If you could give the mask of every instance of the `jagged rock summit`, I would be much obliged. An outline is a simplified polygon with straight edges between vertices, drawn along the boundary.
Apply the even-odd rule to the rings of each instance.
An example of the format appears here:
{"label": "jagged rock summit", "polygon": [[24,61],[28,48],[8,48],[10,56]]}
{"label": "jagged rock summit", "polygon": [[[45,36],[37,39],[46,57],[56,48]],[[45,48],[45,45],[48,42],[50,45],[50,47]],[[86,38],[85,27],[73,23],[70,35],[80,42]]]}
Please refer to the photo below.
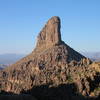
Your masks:
{"label": "jagged rock summit", "polygon": [[42,30],[39,34],[37,38],[37,44],[35,50],[34,49],[33,53],[39,52],[38,53],[42,52],[41,53],[46,51],[50,51],[51,49],[54,50],[56,49],[56,51],[52,51],[56,53],[59,51],[58,57],[59,55],[59,57],[62,56],[66,56],[61,58],[63,58],[68,62],[73,61],[71,60],[79,61],[84,58],[85,58],[85,57],[77,52],[71,48],[66,44],[62,41],[61,36],[61,32],[60,30],[61,26],[61,22],[59,17],[55,16],[51,18],[46,24]]}
{"label": "jagged rock summit", "polygon": [[[57,17],[55,16],[50,19],[39,34],[38,36],[36,48],[34,49],[32,53],[27,56],[9,67],[1,71],[0,72],[0,90],[8,92],[17,93],[17,94],[29,91],[31,91],[27,93],[31,93],[34,97],[34,95],[37,97],[41,97],[45,98],[46,95],[48,95],[48,98],[53,97],[54,94],[50,93],[50,91],[47,91],[47,86],[45,89],[45,87],[41,89],[40,87],[38,90],[34,91],[34,87],[44,85],[42,86],[46,85],[52,87],[59,86],[57,85],[63,84],[67,84],[69,81],[70,74],[74,74],[75,73],[79,70],[79,72],[81,71],[77,66],[86,65],[89,64],[90,61],[88,60],[82,55],[70,47],[61,40],[61,35],[60,28],[61,26],[59,17]],[[75,79],[76,82],[77,78],[79,82],[78,76],[73,75]],[[49,100],[47,99],[40,99],[43,100]],[[59,99],[50,99],[53,100],[57,100]],[[61,98],[60,100],[66,100]],[[72,66],[76,66],[77,67],[74,67]],[[81,88],[81,85],[80,86]]]}
{"label": "jagged rock summit", "polygon": [[61,43],[61,39],[60,26],[61,26],[60,23],[60,18],[55,16],[51,18],[44,27],[38,36],[38,39],[36,48],[39,49],[44,49],[45,47],[45,49],[53,46],[53,45]]}
{"label": "jagged rock summit", "polygon": [[[49,48],[52,48],[52,50],[58,49],[59,52],[59,48],[62,49],[63,52],[61,53],[66,52],[65,55],[67,57],[63,58],[68,62],[73,60],[78,61],[79,61],[84,58],[85,58],[85,57],[74,50],[64,43],[61,38],[61,32],[60,30],[61,26],[61,22],[59,17],[55,16],[51,18],[46,24],[39,34],[37,38],[37,44],[35,50],[32,52],[36,54],[36,53],[40,53],[41,51],[41,53],[48,50],[50,51],[51,49]],[[62,54],[61,55],[62,57]]]}

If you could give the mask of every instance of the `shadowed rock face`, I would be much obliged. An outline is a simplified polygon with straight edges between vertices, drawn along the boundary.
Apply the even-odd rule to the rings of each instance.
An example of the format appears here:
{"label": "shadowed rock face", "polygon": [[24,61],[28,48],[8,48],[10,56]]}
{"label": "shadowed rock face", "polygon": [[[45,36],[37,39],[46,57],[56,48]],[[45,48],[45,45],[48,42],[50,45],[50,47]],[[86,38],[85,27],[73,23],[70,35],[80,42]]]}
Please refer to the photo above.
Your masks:
{"label": "shadowed rock face", "polygon": [[55,16],[51,18],[47,23],[39,34],[38,36],[36,49],[42,49],[40,50],[45,49],[52,47],[53,45],[61,43],[61,39],[60,26],[61,26],[60,23],[60,18]]}
{"label": "shadowed rock face", "polygon": [[16,95],[12,94],[10,95],[0,95],[0,100],[37,100],[35,98],[30,95],[20,94],[22,95]]}

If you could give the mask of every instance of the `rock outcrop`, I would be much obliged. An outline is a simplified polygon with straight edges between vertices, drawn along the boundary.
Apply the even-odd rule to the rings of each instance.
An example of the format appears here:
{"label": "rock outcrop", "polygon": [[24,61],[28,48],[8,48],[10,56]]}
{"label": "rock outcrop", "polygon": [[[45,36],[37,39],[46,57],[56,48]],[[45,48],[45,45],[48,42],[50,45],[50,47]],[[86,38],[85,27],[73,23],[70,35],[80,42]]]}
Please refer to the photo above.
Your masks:
{"label": "rock outcrop", "polygon": [[61,28],[60,22],[60,18],[58,17],[52,17],[47,23],[39,34],[38,36],[36,49],[40,50],[39,49],[41,50],[42,48],[43,50],[46,49],[47,49],[53,46],[54,45],[58,44],[62,42],[61,39],[60,26]]}
{"label": "rock outcrop", "polygon": [[[36,47],[33,52],[26,57],[17,62],[11,66],[1,71],[0,72],[0,90],[3,91],[10,92],[16,94],[25,93],[31,95],[35,97],[39,100],[74,100],[75,98],[78,100],[83,100],[79,98],[84,98],[77,94],[78,92],[85,96],[90,96],[90,95],[94,90],[94,88],[92,84],[94,84],[98,85],[99,82],[95,83],[94,81],[97,76],[98,79],[99,75],[91,66],[91,62],[90,60],[71,48],[61,40],[61,34],[60,29],[61,25],[59,17],[52,17],[47,23],[40,33],[39,34]],[[92,91],[91,89],[92,86]]]}
{"label": "rock outcrop", "polygon": [[[39,34],[37,38],[37,44],[35,50],[34,49],[33,53],[39,53],[37,54],[45,52],[53,51],[52,54],[56,56],[65,56],[64,55],[66,56],[61,58],[65,58],[63,59],[67,61],[65,62],[74,60],[79,61],[84,58],[85,58],[85,57],[74,50],[62,41],[61,37],[61,33],[60,31],[61,25],[60,18],[56,16],[55,16],[51,18],[47,23]],[[44,54],[43,54],[44,56],[46,55]],[[59,54],[57,54],[58,53],[59,51]],[[56,53],[56,55],[54,54]]]}

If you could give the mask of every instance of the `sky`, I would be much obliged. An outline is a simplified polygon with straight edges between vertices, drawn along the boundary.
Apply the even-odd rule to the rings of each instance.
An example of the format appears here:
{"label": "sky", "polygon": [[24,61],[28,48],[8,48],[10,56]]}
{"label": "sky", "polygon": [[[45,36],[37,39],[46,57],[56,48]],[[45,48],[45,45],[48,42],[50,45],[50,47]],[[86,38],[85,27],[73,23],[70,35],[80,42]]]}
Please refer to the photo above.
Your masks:
{"label": "sky", "polygon": [[35,46],[36,42],[36,38],[38,34],[41,30],[45,24],[48,20],[50,18],[53,16],[59,16],[61,19],[61,28],[62,40],[66,42],[69,45],[76,50],[80,52],[100,52],[100,0],[0,0],[0,54],[10,53],[23,54],[27,54],[31,52]]}

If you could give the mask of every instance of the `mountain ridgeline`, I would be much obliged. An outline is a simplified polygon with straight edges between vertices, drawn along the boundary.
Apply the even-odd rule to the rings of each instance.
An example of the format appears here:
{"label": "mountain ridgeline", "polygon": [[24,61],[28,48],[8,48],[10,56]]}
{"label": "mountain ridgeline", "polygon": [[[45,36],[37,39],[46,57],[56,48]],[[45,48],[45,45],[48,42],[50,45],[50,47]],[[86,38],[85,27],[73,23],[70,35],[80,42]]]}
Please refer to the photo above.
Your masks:
{"label": "mountain ridgeline", "polygon": [[[4,96],[8,96],[8,100],[18,100],[18,99],[14,99],[16,95],[20,100],[25,100],[22,98],[24,98],[28,96],[34,97],[33,99],[29,97],[30,99],[24,99],[26,100],[37,100],[88,100],[97,100],[99,98],[100,90],[99,84],[100,80],[100,71],[99,67],[100,67],[98,63],[91,62],[91,60],[82,55],[76,51],[66,44],[65,43],[61,38],[61,30],[60,32],[61,25],[60,18],[56,16],[54,16],[48,21],[44,27],[40,32],[37,38],[37,43],[36,47],[32,52],[32,53],[22,59],[14,64],[0,71],[0,89],[1,93],[0,98],[4,98],[6,100]],[[12,95],[12,97],[9,96]]]}

